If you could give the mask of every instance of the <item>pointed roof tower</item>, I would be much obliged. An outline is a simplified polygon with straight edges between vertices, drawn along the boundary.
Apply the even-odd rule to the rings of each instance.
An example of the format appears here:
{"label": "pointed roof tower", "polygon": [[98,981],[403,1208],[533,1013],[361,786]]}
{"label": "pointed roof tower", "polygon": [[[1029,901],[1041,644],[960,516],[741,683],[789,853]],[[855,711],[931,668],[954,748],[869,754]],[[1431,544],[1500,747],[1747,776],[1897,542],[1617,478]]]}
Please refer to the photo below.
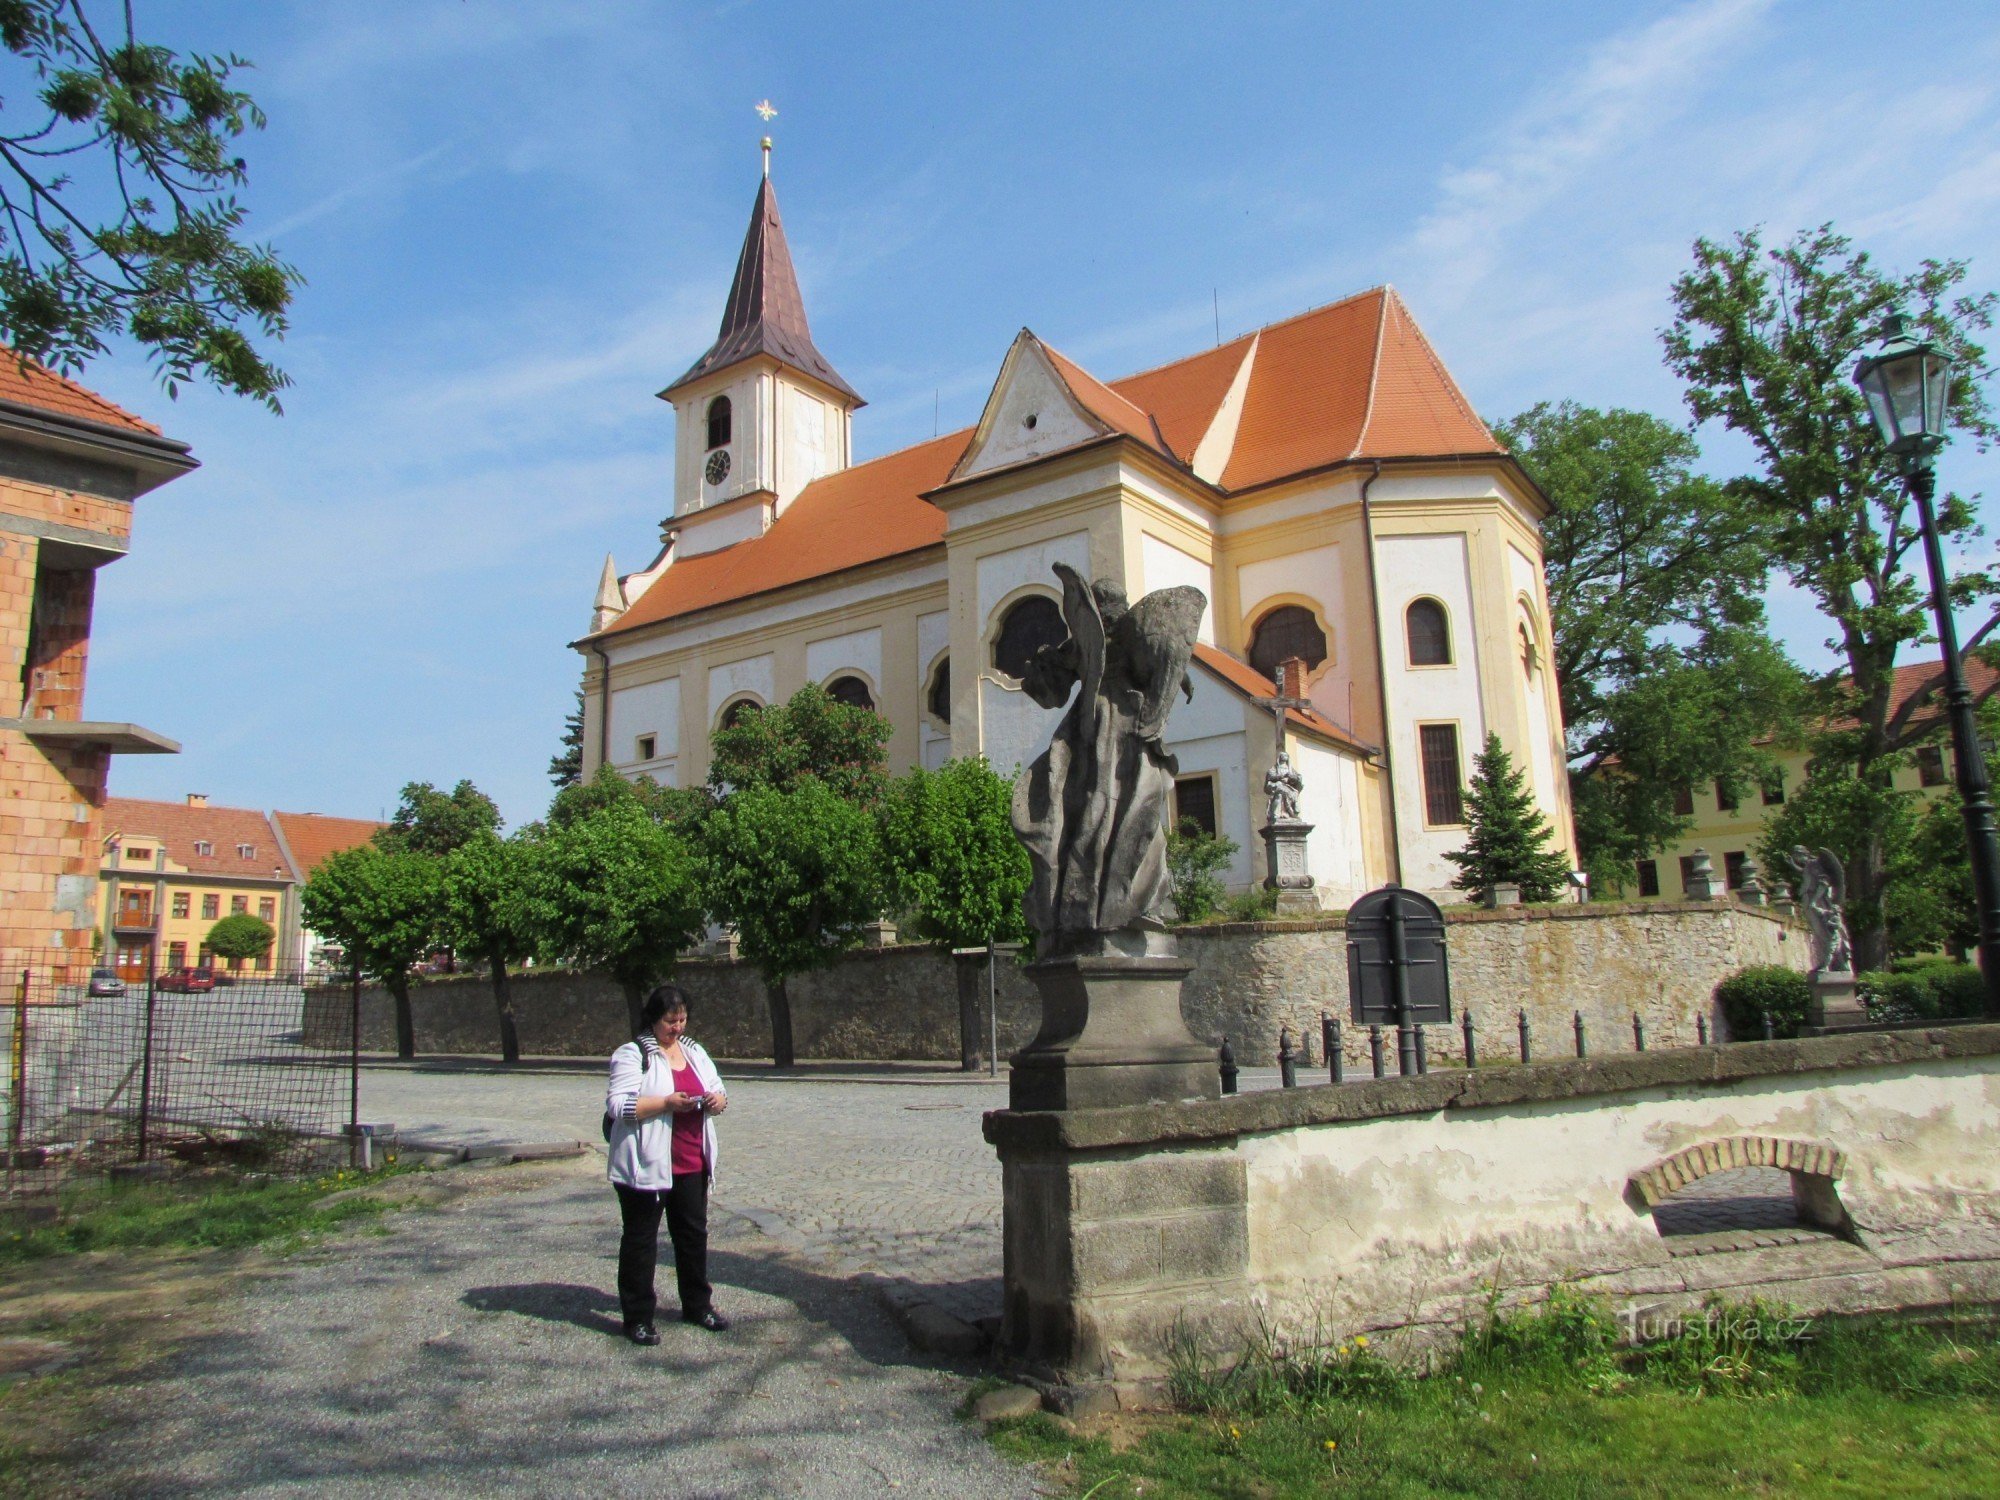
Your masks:
{"label": "pointed roof tower", "polygon": [[665,400],[693,381],[758,355],[766,355],[849,398],[853,408],[865,404],[814,345],[768,170],[759,187],[716,342],[686,373],[659,394]]}

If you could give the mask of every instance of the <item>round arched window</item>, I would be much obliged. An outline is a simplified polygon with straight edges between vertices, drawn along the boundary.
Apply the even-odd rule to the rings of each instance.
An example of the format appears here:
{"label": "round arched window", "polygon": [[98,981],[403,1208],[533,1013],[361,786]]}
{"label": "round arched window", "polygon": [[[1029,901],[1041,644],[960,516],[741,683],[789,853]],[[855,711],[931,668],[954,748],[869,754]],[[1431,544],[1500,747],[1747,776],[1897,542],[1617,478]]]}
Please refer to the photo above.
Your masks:
{"label": "round arched window", "polygon": [[1250,664],[1275,682],[1281,662],[1294,658],[1303,659],[1309,670],[1317,668],[1327,657],[1326,638],[1313,611],[1300,606],[1286,605],[1272,611],[1259,622],[1254,631],[1249,656]]}
{"label": "round arched window", "polygon": [[1406,615],[1409,661],[1412,666],[1446,665],[1451,663],[1452,658],[1448,620],[1443,606],[1433,599],[1418,599],[1409,606]]}
{"label": "round arched window", "polygon": [[726,729],[735,727],[748,713],[760,710],[762,705],[752,698],[743,698],[730,703],[723,711],[720,717],[719,726]]}
{"label": "round arched window", "polygon": [[1067,629],[1059,607],[1054,600],[1042,595],[1030,595],[1019,600],[1008,609],[994,642],[992,662],[998,671],[1017,679],[1023,676],[1036,651],[1044,645],[1057,646],[1067,637]]}
{"label": "round arched window", "polygon": [[950,664],[948,658],[941,661],[933,674],[926,701],[928,710],[932,717],[942,724],[949,725],[951,721],[951,685]]}
{"label": "round arched window", "polygon": [[867,683],[858,676],[849,674],[837,677],[827,684],[827,692],[836,702],[872,712],[876,707]]}
{"label": "round arched window", "polygon": [[714,398],[708,405],[706,416],[706,449],[712,450],[729,445],[732,435],[732,403],[726,395]]}

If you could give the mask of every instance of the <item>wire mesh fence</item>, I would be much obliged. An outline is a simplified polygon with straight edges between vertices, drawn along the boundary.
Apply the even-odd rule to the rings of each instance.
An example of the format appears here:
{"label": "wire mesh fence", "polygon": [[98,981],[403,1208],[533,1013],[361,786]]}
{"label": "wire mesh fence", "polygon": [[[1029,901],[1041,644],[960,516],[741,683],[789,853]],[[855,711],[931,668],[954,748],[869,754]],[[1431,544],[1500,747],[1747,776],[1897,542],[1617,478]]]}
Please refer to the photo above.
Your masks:
{"label": "wire mesh fence", "polygon": [[284,1175],[314,1170],[346,1157],[354,1095],[353,1060],[349,1054],[307,1050],[301,1043],[302,975],[287,972],[231,974],[212,970],[149,971],[129,978],[77,967],[72,954],[9,955],[4,977],[9,1049],[5,1083],[6,1189],[9,1198],[51,1192],[73,1175],[142,1166],[151,1174],[221,1166]]}

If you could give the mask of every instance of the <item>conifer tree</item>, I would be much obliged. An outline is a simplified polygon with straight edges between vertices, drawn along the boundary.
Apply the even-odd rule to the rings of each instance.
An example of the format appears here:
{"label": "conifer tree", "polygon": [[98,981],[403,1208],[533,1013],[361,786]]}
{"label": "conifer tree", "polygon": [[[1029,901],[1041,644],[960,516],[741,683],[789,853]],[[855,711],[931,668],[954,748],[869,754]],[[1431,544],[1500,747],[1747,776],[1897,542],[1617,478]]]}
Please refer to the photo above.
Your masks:
{"label": "conifer tree", "polygon": [[1554,901],[1563,892],[1568,868],[1564,855],[1547,847],[1553,833],[1536,808],[1522,771],[1517,768],[1495,734],[1489,733],[1467,788],[1465,804],[1469,835],[1465,849],[1444,855],[1461,869],[1451,884],[1480,900],[1498,884],[1516,884],[1524,901]]}

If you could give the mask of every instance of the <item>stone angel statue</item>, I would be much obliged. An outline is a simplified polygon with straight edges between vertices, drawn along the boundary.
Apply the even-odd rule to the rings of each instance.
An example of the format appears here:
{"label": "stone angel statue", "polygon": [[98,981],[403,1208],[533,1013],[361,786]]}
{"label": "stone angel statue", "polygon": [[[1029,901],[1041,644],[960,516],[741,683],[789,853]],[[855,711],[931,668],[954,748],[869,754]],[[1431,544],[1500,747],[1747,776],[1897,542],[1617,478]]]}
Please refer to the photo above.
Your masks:
{"label": "stone angel statue", "polygon": [[1794,847],[1786,861],[1799,876],[1799,903],[1808,924],[1815,973],[1849,973],[1853,966],[1850,940],[1844,921],[1845,878],[1843,864],[1834,852],[1824,847],[1814,852],[1801,845]]}
{"label": "stone angel statue", "polygon": [[[1207,599],[1197,588],[1175,587],[1152,592],[1131,606],[1115,583],[1087,581],[1074,569],[1058,562],[1068,639],[1039,649],[1024,674],[1023,688],[1042,707],[1059,708],[1078,689],[1049,746],[1016,782],[1012,823],[1031,860],[1032,880],[1024,907],[1042,957],[1106,951],[1163,951],[1151,934],[1163,935],[1170,888],[1165,837],[1176,763],[1162,741],[1176,691],[1193,697],[1187,670]],[[1133,932],[1123,943],[1107,941],[1107,934]]]}

